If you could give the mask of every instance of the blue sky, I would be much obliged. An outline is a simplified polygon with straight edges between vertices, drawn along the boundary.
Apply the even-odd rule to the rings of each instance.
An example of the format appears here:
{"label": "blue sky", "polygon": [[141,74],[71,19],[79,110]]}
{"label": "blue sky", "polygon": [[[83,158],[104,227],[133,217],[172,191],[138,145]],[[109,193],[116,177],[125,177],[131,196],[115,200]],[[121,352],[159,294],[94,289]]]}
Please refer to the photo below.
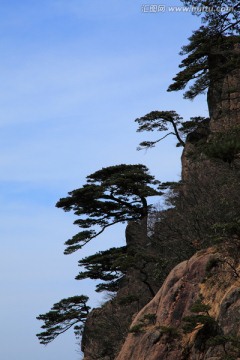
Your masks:
{"label": "blue sky", "polygon": [[[101,300],[94,294],[94,286],[86,281],[78,282],[73,279],[78,272],[77,259],[108,246],[117,246],[124,242],[124,227],[118,226],[97,239],[80,253],[69,256],[63,256],[63,243],[77,231],[72,224],[73,216],[55,208],[55,203],[69,191],[82,185],[87,175],[103,167],[123,163],[144,163],[156,177],[163,181],[180,179],[180,150],[174,147],[174,140],[168,139],[149,152],[136,152],[136,146],[149,135],[137,134],[134,119],[153,110],[175,110],[186,118],[196,115],[207,116],[207,107],[204,95],[191,102],[182,99],[182,93],[166,93],[167,88],[178,69],[180,47],[185,44],[193,29],[199,26],[199,19],[187,13],[141,13],[141,6],[152,2],[122,0],[116,1],[88,0],[13,0],[7,1],[1,0],[0,23],[0,135],[1,139],[0,174],[1,223],[0,228],[2,247],[0,264],[2,291],[0,311],[2,321],[0,358],[11,360],[23,359],[28,360],[77,360],[81,358],[72,331],[64,335],[46,347],[39,345],[35,334],[40,331],[41,322],[35,320],[36,316],[49,310],[53,303],[65,297],[81,294],[89,294],[95,307]],[[180,0],[168,1],[167,5],[180,5]]]}

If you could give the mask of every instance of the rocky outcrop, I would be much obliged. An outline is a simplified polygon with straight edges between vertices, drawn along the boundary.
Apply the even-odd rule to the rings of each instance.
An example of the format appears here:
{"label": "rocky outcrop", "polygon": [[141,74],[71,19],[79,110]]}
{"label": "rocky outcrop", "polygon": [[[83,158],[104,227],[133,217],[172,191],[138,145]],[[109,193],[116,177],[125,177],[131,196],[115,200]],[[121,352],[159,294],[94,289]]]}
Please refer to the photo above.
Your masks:
{"label": "rocky outcrop", "polygon": [[210,123],[209,119],[205,119],[199,126],[196,130],[188,135],[186,141],[184,149],[181,157],[182,169],[182,180],[187,182],[190,173],[198,171],[199,164],[207,160],[205,155],[200,151],[199,153],[198,146],[200,144],[207,143],[209,137],[211,133],[210,128]]}
{"label": "rocky outcrop", "polygon": [[[209,158],[205,156],[204,152],[201,150],[201,146],[213,140],[219,134],[228,132],[229,130],[233,131],[240,128],[240,37],[227,37],[211,50],[208,56],[209,72],[209,79],[210,81],[207,96],[208,107],[209,111],[210,121],[204,121],[199,128],[189,135],[186,140],[186,144],[182,156],[182,181],[188,181],[188,174],[198,170],[198,163],[209,162]],[[236,162],[239,163],[239,155],[236,154]]]}
{"label": "rocky outcrop", "polygon": [[158,291],[160,284],[154,281],[153,277],[149,275],[151,271],[153,259],[153,255],[152,250],[148,243],[148,238],[146,235],[146,220],[139,222],[130,222],[126,229],[127,257],[128,264],[126,264],[127,269],[126,274],[121,284],[116,297],[108,301],[100,308],[93,309],[87,319],[82,339],[82,350],[84,353],[84,360],[93,360],[97,359],[106,360],[113,360],[128,333],[128,330],[132,320],[132,316],[137,313],[140,309],[148,303]]}
{"label": "rocky outcrop", "polygon": [[[100,308],[92,310],[86,322],[82,342],[82,349],[84,353],[84,360],[222,360],[240,360],[240,281],[240,270],[239,259],[213,248],[196,253],[191,259],[180,263],[167,275],[178,262],[191,256],[198,249],[210,244],[201,237],[201,245],[191,235],[203,230],[206,237],[211,236],[205,232],[210,222],[211,227],[218,223],[220,217],[207,222],[207,216],[211,216],[208,206],[221,215],[224,204],[213,207],[202,194],[204,190],[208,197],[218,204],[219,192],[215,198],[215,189],[210,197],[208,182],[217,177],[220,181],[231,168],[240,169],[240,156],[236,153],[230,162],[223,160],[224,167],[219,166],[219,160],[213,159],[203,150],[209,143],[225,132],[235,129],[240,126],[240,66],[239,62],[240,56],[239,38],[229,38],[223,47],[216,47],[209,56],[209,64],[210,84],[208,92],[208,101],[210,120],[206,120],[192,133],[188,135],[182,157],[182,177],[183,183],[181,187],[183,195],[189,195],[195,189],[194,196],[203,196],[197,207],[196,220],[191,218],[195,202],[195,198],[192,206],[188,204],[188,220],[183,222],[184,229],[174,223],[182,218],[175,215],[172,209],[165,211],[154,230],[158,232],[155,246],[147,235],[146,223],[130,222],[126,230],[127,253],[129,264],[116,297],[110,300]],[[196,314],[191,311],[193,305],[201,302],[202,310]],[[177,210],[186,218],[186,208],[180,206]],[[192,238],[186,246],[186,227]],[[218,184],[216,191],[226,191],[224,186],[220,189]],[[154,272],[161,274],[157,282]],[[184,239],[180,237],[179,228],[184,235]],[[225,197],[221,198],[223,202],[229,200]],[[235,66],[229,67],[229,60]],[[190,330],[186,330],[186,325],[190,326]],[[212,181],[212,189],[216,182]],[[195,191],[197,185],[200,191]],[[203,218],[203,224],[198,223]]]}
{"label": "rocky outcrop", "polygon": [[[116,360],[188,360],[218,360],[226,358],[236,359],[240,356],[239,343],[234,349],[233,342],[240,334],[240,297],[239,264],[222,254],[211,248],[197,253],[189,260],[182,262],[172,270],[156,296],[141,310],[132,323],[129,334]],[[203,312],[197,313],[205,316],[205,324],[200,320],[189,333],[183,331],[186,324],[185,316],[195,317],[190,309],[199,299],[203,304],[208,306],[207,314]]]}
{"label": "rocky outcrop", "polygon": [[211,120],[210,127],[212,132],[219,132],[226,131],[232,128],[240,125],[240,67],[240,37],[226,37],[224,43],[213,48],[209,56],[209,63],[210,85],[208,91],[208,101],[209,113]]}

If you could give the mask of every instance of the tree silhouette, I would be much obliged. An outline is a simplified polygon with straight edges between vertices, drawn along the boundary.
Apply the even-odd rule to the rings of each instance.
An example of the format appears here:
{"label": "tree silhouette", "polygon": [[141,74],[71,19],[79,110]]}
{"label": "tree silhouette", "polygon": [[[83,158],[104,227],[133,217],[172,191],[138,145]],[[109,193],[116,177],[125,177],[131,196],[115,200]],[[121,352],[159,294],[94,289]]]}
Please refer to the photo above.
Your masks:
{"label": "tree silhouette", "polygon": [[45,344],[46,345],[51,342],[57,337],[61,334],[65,332],[73,326],[75,331],[75,335],[81,335],[81,331],[82,329],[90,309],[90,307],[86,305],[88,300],[87,296],[82,295],[80,296],[75,296],[64,299],[57,303],[53,305],[52,309],[45,314],[41,314],[36,318],[45,322],[45,323],[41,328],[45,330],[44,332],[37,334],[37,336],[41,344]]}
{"label": "tree silhouette", "polygon": [[[185,6],[191,7],[194,15],[202,16],[202,24],[199,29],[195,30],[189,40],[189,44],[182,47],[181,55],[186,56],[179,66],[182,70],[173,78],[173,83],[169,86],[168,91],[174,91],[183,90],[190,81],[190,88],[185,92],[184,97],[188,99],[193,99],[199,94],[204,93],[209,86],[210,82],[217,80],[239,66],[239,56],[233,52],[234,47],[239,44],[240,26],[240,1],[232,0],[210,0],[206,1],[186,0],[182,0]],[[219,64],[218,68],[209,70],[209,59],[215,55],[223,57],[222,66]]]}
{"label": "tree silhouette", "polygon": [[81,248],[92,239],[98,236],[107,228],[117,223],[124,223],[132,220],[136,220],[145,218],[151,208],[147,203],[146,197],[160,195],[163,193],[157,189],[159,182],[150,175],[146,166],[140,164],[132,165],[121,164],[104,168],[86,177],[88,182],[80,188],[70,192],[68,197],[60,199],[56,206],[62,208],[66,211],[73,211],[79,218],[73,222],[84,230],[78,233],[65,243],[67,247],[64,254],[69,254]]}
{"label": "tree silhouette", "polygon": [[177,141],[176,146],[185,146],[185,142],[187,135],[191,133],[200,127],[205,126],[209,119],[202,117],[192,117],[187,121],[183,121],[182,117],[174,111],[153,111],[149,113],[142,117],[136,119],[135,122],[137,122],[139,126],[137,132],[149,131],[150,132],[155,131],[164,133],[164,136],[154,141],[144,141],[139,144],[138,150],[146,148],[151,148],[155,146],[159,142],[166,138],[167,136],[172,135],[176,137]]}

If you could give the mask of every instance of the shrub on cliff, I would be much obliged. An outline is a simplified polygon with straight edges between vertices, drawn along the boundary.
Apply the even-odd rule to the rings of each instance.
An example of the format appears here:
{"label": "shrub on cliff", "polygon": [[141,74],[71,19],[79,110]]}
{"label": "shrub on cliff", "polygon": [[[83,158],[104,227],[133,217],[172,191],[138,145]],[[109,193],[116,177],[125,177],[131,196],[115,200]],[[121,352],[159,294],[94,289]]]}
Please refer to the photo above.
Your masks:
{"label": "shrub on cliff", "polygon": [[155,275],[160,279],[164,278],[172,268],[174,266],[181,261],[187,259],[197,251],[213,245],[224,244],[233,244],[235,248],[235,253],[238,252],[236,245],[238,238],[240,241],[240,174],[238,170],[229,168],[224,162],[220,162],[215,166],[211,163],[205,163],[199,165],[197,172],[190,172],[188,179],[184,184],[179,184],[175,189],[170,191],[167,197],[168,210],[161,211],[156,214],[155,230],[152,236],[152,243],[155,247],[158,258]]}

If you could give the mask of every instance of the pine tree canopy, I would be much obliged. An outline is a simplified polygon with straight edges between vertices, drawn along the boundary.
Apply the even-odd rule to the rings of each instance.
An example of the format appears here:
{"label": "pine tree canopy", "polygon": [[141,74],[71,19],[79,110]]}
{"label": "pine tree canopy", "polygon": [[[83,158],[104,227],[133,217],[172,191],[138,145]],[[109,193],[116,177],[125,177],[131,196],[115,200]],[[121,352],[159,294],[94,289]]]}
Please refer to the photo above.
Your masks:
{"label": "pine tree canopy", "polygon": [[79,261],[79,266],[83,267],[87,270],[81,272],[76,276],[76,280],[80,280],[88,278],[96,280],[102,280],[106,283],[99,283],[96,287],[96,292],[107,291],[114,292],[118,290],[120,282],[125,272],[124,265],[127,257],[126,250],[126,246],[116,248],[111,248],[107,250],[99,252],[93,255],[88,256],[84,258]]}
{"label": "pine tree canopy", "polygon": [[151,196],[162,195],[162,192],[158,190],[159,181],[149,174],[146,166],[140,164],[132,165],[121,164],[104,168],[88,176],[86,184],[80,188],[69,192],[69,196],[65,198],[61,198],[55,206],[62,208],[66,211],[73,211],[78,218],[73,222],[83,230],[66,242],[67,247],[64,254],[69,254],[77,250],[104,231],[108,227],[117,223],[123,223],[128,221],[142,219],[147,216],[151,206],[147,204],[147,197]]}
{"label": "pine tree canopy", "polygon": [[[240,26],[240,1],[232,0],[203,1],[189,0],[182,0],[185,6],[190,6],[193,10],[193,14],[201,16],[203,24],[198,30],[194,31],[192,35],[189,39],[189,44],[182,47],[180,54],[186,56],[182,61],[179,67],[183,69],[173,78],[173,83],[169,86],[168,91],[174,91],[183,90],[190,83],[189,89],[184,94],[184,98],[191,99],[204,92],[208,89],[211,75],[211,81],[218,80],[221,76],[225,76],[227,72],[231,71],[235,68],[239,67],[239,56],[234,57],[232,51],[235,43],[239,44]],[[209,74],[209,57],[215,53],[221,47],[221,56],[224,56],[223,66]]]}
{"label": "pine tree canopy", "polygon": [[208,29],[209,33],[216,34],[234,35],[239,34],[240,28],[240,1],[238,0],[185,0],[181,0],[184,5],[192,8],[192,15],[202,16],[202,21]]}
{"label": "pine tree canopy", "polygon": [[57,337],[69,329],[74,325],[75,335],[78,336],[81,334],[81,331],[86,319],[90,309],[90,307],[86,305],[88,300],[87,296],[82,295],[80,296],[75,296],[64,299],[57,303],[53,305],[52,309],[48,312],[46,314],[42,314],[37,317],[37,320],[45,321],[41,328],[45,330],[44,332],[37,334],[40,343],[46,345],[51,342]]}
{"label": "pine tree canopy", "polygon": [[178,114],[172,110],[170,111],[153,111],[149,113],[142,117],[136,119],[135,122],[137,122],[139,126],[136,132],[151,131],[156,131],[163,132],[164,136],[154,141],[144,141],[139,144],[138,150],[154,147],[156,144],[168,136],[171,135],[175,136],[177,140],[176,146],[185,146],[185,140],[188,134],[192,132],[202,125],[205,124],[208,119],[203,117],[192,117],[187,121],[183,121],[183,118]]}

